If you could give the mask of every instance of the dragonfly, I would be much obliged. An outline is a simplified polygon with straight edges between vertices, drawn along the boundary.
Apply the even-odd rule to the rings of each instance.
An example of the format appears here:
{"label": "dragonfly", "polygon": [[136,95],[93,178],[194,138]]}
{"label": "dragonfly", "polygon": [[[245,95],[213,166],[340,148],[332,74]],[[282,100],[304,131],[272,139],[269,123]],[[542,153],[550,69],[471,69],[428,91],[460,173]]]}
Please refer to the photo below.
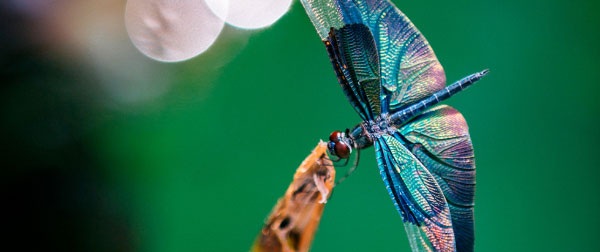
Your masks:
{"label": "dragonfly", "polygon": [[445,72],[425,37],[397,7],[387,0],[300,0],[325,46],[343,92],[363,121],[346,132],[334,131],[329,138],[328,148],[331,155],[347,161],[353,151],[373,146],[376,152],[376,160],[385,186],[404,224],[412,251],[474,251],[474,217],[475,165],[473,148],[465,119],[456,109],[439,103],[468,87],[486,75],[488,70],[474,73],[446,87]]}

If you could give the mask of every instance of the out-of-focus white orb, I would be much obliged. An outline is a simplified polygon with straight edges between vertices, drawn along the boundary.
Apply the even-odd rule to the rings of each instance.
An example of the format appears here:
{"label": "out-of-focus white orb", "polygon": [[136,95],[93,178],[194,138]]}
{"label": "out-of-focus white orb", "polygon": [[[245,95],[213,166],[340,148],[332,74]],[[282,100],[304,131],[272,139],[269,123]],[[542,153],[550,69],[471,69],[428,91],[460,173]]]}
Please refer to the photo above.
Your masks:
{"label": "out-of-focus white orb", "polygon": [[[253,29],[269,26],[275,22],[289,10],[292,0],[205,0],[213,12],[219,17],[224,20],[229,24],[238,28]],[[223,2],[229,2],[229,10],[222,8]]]}
{"label": "out-of-focus white orb", "polygon": [[215,15],[213,11],[227,13],[228,2],[222,0],[216,1],[209,8],[203,0],[128,0],[125,13],[125,22],[128,34],[135,47],[144,54],[158,61],[173,62],[186,60],[198,55],[208,49],[216,39],[224,26],[224,21]]}

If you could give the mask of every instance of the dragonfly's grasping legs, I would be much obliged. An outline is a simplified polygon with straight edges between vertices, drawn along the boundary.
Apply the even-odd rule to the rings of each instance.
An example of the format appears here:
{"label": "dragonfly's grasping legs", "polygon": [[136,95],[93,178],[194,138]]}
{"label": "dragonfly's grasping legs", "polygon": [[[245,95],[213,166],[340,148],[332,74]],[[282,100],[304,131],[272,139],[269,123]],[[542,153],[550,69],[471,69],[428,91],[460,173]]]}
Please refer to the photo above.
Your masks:
{"label": "dragonfly's grasping legs", "polygon": [[347,166],[348,162],[349,162],[349,158],[346,158],[344,164],[343,164],[339,166],[336,167],[343,167]]}
{"label": "dragonfly's grasping legs", "polygon": [[[338,185],[342,182],[357,168],[360,158],[360,149],[357,148],[356,150],[357,152],[356,157],[354,162],[353,167],[350,168],[346,174],[335,183],[334,187]],[[347,164],[349,159],[347,159],[346,164]]]}

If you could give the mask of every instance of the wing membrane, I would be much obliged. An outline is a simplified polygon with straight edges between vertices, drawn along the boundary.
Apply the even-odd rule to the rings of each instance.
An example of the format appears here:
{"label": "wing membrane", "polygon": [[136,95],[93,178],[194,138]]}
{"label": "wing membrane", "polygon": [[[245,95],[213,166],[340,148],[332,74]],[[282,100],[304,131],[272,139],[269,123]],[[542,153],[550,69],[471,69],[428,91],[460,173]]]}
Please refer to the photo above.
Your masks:
{"label": "wing membrane", "polygon": [[446,81],[443,69],[426,39],[402,12],[387,0],[300,0],[322,40],[326,41],[331,28],[339,29],[349,24],[363,24],[368,27],[374,38],[381,67],[381,85],[385,87],[390,113],[428,96],[444,87]]}
{"label": "wing membrane", "polygon": [[359,24],[347,25],[339,29],[331,29],[326,45],[339,81],[344,92],[353,106],[364,120],[369,120],[374,118],[381,113],[380,102],[381,91],[379,62],[373,38],[369,30],[365,25]]}
{"label": "wing membrane", "polygon": [[466,122],[462,115],[455,109],[445,105],[440,105],[428,110],[401,128],[400,133],[404,136],[413,155],[431,172],[444,194],[449,206],[456,242],[457,251],[473,251],[474,238],[473,213],[475,186],[475,166],[473,149]]}
{"label": "wing membrane", "polygon": [[423,165],[405,146],[400,136],[396,134],[395,136],[385,135],[378,137],[374,144],[376,151],[377,159],[381,175],[388,191],[402,217],[408,237],[413,251],[454,251],[455,247],[450,212],[442,191],[432,175]]}

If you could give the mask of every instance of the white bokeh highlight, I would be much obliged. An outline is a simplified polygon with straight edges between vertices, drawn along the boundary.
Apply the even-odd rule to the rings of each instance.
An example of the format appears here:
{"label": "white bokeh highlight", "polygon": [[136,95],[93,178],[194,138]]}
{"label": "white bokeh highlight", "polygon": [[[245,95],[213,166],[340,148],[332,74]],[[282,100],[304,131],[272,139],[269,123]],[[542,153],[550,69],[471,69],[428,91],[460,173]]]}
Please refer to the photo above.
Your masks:
{"label": "white bokeh highlight", "polygon": [[216,40],[224,26],[224,20],[216,16],[214,12],[228,14],[228,0],[218,0],[213,2],[210,7],[202,0],[128,0],[126,5],[125,20],[127,32],[132,42],[139,51],[153,59],[166,62],[174,62],[186,60],[196,56],[208,49]]}
{"label": "white bokeh highlight", "polygon": [[[212,11],[220,18],[230,25],[240,28],[247,29],[254,29],[266,27],[272,25],[288,11],[292,3],[292,0],[205,0]],[[224,2],[228,2],[229,9],[223,8]]]}

